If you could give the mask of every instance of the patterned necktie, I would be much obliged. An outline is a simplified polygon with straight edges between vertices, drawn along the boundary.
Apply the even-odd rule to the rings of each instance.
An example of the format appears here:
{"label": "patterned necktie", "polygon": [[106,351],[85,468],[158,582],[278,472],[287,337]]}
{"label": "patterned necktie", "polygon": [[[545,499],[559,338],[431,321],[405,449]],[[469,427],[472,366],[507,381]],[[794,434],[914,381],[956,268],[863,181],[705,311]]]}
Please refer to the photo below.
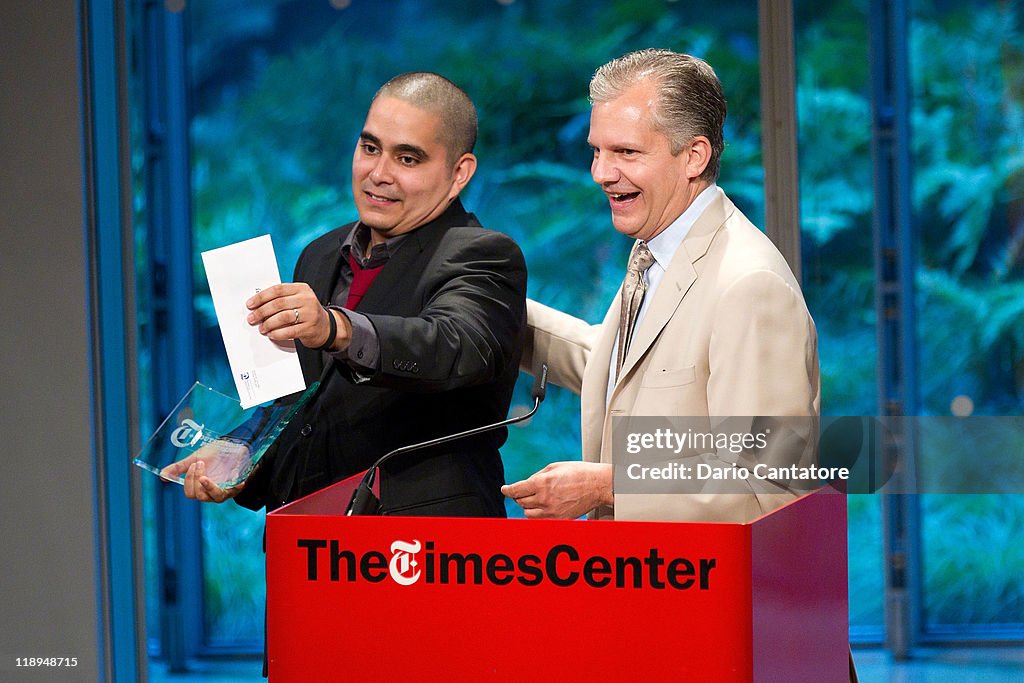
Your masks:
{"label": "patterned necktie", "polygon": [[621,289],[620,323],[619,328],[616,367],[616,380],[620,372],[630,343],[635,323],[647,286],[643,275],[651,266],[655,260],[645,242],[639,240],[635,245],[628,264],[627,273]]}

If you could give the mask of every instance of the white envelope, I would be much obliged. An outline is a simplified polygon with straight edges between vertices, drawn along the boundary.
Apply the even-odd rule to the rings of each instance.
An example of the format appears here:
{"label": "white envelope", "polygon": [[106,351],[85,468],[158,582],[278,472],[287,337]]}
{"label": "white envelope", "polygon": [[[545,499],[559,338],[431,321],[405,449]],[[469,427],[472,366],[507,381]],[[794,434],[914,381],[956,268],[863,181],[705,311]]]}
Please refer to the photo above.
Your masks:
{"label": "white envelope", "polygon": [[247,408],[306,389],[294,342],[276,343],[258,332],[258,326],[250,326],[246,319],[249,313],[244,303],[257,292],[281,282],[270,234],[202,253],[211,295],[242,408]]}

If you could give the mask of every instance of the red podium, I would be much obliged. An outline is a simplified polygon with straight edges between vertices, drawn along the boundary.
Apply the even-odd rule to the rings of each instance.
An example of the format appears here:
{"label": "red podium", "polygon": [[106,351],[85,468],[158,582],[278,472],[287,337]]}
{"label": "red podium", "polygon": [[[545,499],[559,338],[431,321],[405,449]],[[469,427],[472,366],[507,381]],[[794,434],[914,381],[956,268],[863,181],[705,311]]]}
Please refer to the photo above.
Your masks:
{"label": "red podium", "polygon": [[825,488],[747,524],[559,521],[342,516],[355,482],[349,479],[277,510],[267,516],[268,650],[270,681],[512,680],[555,681],[622,680],[830,682],[848,680],[846,497]]}

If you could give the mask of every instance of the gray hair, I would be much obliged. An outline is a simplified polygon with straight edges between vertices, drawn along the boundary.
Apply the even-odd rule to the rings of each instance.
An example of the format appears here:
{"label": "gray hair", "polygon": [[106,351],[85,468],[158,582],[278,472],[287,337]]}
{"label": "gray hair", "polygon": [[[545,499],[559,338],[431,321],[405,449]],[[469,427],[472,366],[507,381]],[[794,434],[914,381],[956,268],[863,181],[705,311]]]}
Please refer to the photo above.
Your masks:
{"label": "gray hair", "polygon": [[373,99],[383,96],[393,97],[438,115],[441,120],[441,142],[445,146],[449,165],[454,167],[455,162],[465,154],[472,152],[476,142],[478,126],[475,107],[467,94],[447,78],[433,72],[411,72],[397,75],[379,88]]}
{"label": "gray hair", "polygon": [[652,79],[657,89],[657,99],[652,115],[655,128],[671,140],[672,155],[678,154],[688,142],[698,135],[706,136],[711,144],[711,155],[701,178],[711,182],[717,179],[724,142],[723,130],[727,108],[720,81],[711,66],[702,60],[693,56],[664,49],[646,49],[626,54],[600,67],[595,73],[590,83],[589,95],[591,104],[608,102],[620,96],[627,90],[645,79]]}

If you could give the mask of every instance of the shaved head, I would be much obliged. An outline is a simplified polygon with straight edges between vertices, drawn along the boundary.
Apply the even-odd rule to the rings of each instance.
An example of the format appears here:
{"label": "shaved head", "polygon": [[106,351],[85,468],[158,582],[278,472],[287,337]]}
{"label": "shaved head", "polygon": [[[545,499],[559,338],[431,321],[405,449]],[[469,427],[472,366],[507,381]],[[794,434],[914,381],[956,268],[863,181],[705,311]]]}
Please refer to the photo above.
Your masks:
{"label": "shaved head", "polygon": [[448,163],[451,167],[465,154],[472,153],[477,137],[477,119],[475,107],[466,93],[452,82],[436,73],[428,72],[411,72],[398,75],[383,85],[374,96],[374,101],[381,96],[396,98],[419,108],[438,115],[441,121],[440,131],[441,141],[446,150]]}

